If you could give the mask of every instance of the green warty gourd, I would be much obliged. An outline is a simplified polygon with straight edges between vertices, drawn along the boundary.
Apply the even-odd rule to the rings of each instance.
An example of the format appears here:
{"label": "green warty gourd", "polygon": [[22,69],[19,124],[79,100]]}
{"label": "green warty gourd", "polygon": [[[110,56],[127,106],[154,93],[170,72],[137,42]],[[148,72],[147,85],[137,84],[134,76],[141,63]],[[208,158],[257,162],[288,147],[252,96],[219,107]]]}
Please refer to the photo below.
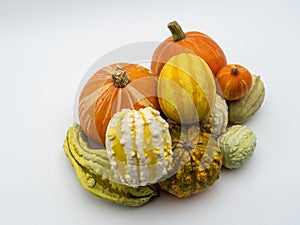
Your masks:
{"label": "green warty gourd", "polygon": [[223,155],[223,166],[227,168],[232,169],[238,168],[242,166],[249,160],[253,153],[256,147],[256,137],[252,130],[245,126],[241,125],[235,125],[229,128],[228,128],[226,132],[220,136],[217,140],[218,145],[222,151]]}

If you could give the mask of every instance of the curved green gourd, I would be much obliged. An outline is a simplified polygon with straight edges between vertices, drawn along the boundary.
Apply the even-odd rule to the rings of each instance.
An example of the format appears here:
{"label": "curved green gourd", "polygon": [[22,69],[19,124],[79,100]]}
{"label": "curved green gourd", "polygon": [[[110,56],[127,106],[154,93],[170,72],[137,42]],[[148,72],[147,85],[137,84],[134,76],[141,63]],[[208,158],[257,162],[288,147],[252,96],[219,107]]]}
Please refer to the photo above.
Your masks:
{"label": "curved green gourd", "polygon": [[82,186],[91,193],[101,198],[120,204],[131,206],[139,206],[148,202],[153,198],[159,195],[159,188],[153,185],[135,188],[120,184],[112,169],[105,149],[89,149],[86,138],[79,124],[74,123],[69,129],[63,145],[65,153],[73,167]]}

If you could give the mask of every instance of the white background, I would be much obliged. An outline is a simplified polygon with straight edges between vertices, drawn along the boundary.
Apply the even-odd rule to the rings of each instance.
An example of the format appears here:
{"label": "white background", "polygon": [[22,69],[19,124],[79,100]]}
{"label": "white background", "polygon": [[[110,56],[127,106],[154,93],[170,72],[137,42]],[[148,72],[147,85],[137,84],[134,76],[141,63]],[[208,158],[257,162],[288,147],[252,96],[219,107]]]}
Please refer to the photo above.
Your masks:
{"label": "white background", "polygon": [[[0,56],[1,136],[0,161],[1,169],[0,192],[0,224],[31,224],[73,224],[180,224],[189,225],[198,224],[263,225],[300,224],[300,177],[299,120],[300,110],[299,103],[300,15],[300,4],[298,0],[272,1],[174,1],[74,1],[28,1],[0,0]],[[225,52],[229,63],[239,63],[247,67],[252,73],[261,75],[266,86],[267,94],[262,108],[247,125],[255,132],[258,138],[258,145],[253,157],[245,167],[233,171],[223,170],[219,180],[204,192],[186,199],[178,199],[162,192],[160,197],[142,207],[134,208],[125,207],[107,202],[92,195],[81,187],[69,162],[65,156],[62,146],[67,129],[73,122],[73,105],[78,87],[85,73],[100,57],[114,49],[127,44],[144,41],[161,41],[170,35],[166,25],[173,20],[179,21],[185,31],[196,30],[206,33],[216,40]]]}

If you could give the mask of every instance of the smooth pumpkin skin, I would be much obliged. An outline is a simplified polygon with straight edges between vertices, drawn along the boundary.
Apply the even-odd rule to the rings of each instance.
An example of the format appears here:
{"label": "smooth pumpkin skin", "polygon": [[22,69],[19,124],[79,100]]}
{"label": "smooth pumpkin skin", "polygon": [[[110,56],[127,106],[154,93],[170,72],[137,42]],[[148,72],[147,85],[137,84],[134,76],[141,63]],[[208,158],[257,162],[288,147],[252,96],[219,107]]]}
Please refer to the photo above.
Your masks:
{"label": "smooth pumpkin skin", "polygon": [[[124,108],[135,109],[137,110],[141,108],[149,107],[149,106],[155,109],[160,110],[157,98],[157,77],[149,70],[137,64],[117,63],[102,68],[93,75],[87,82],[81,93],[79,100],[79,120],[83,130],[88,137],[95,142],[105,146],[105,135],[107,126],[113,114],[120,111]],[[115,71],[117,67],[123,70],[130,78],[130,82],[124,87],[115,87],[112,75]]]}
{"label": "smooth pumpkin skin", "polygon": [[161,109],[166,116],[177,123],[190,124],[198,122],[202,120],[207,116],[214,105],[216,94],[216,89],[214,77],[210,69],[204,60],[193,54],[187,54],[183,53],[172,57],[165,65],[162,70],[158,80],[158,98]]}
{"label": "smooth pumpkin skin", "polygon": [[212,38],[205,34],[197,31],[184,32],[185,36],[182,40],[175,41],[173,35],[164,40],[156,49],[154,53],[152,58],[151,69],[156,75],[159,75],[162,69],[165,64],[172,56],[177,55],[183,53],[192,53],[204,59],[209,66],[215,76],[221,68],[227,64],[227,60],[225,54],[221,48]]}
{"label": "smooth pumpkin skin", "polygon": [[217,92],[227,100],[231,101],[240,99],[246,95],[250,90],[252,86],[252,76],[250,72],[243,66],[236,64],[230,64],[225,66],[220,70],[216,76],[217,90]]}

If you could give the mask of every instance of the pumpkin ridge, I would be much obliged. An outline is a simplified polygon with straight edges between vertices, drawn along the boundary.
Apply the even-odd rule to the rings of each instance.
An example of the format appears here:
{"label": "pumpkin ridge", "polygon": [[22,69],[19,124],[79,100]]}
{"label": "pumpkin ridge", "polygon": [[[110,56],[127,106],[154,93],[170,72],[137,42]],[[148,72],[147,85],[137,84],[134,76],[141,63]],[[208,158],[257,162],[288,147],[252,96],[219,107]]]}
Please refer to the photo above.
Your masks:
{"label": "pumpkin ridge", "polygon": [[[78,113],[80,117],[84,117],[85,114],[89,115],[88,111],[92,109],[91,108],[93,105],[93,103],[97,98],[99,94],[99,90],[96,89],[96,90],[91,93],[83,98],[79,100],[79,106]],[[83,127],[86,127],[86,123],[85,120],[82,120]],[[89,130],[88,128],[87,130]]]}
{"label": "pumpkin ridge", "polygon": [[[113,109],[113,105],[112,104],[108,104],[105,110],[103,110],[102,105],[103,105],[102,102],[108,102],[106,101],[112,98],[118,94],[118,90],[113,90],[112,88],[108,88],[105,97],[104,95],[104,99],[100,99],[102,98],[99,96],[103,96],[100,94],[97,99],[94,107],[95,107],[94,113],[95,123],[96,129],[102,144],[106,145],[105,144],[105,134],[101,134],[98,129],[99,125],[101,127],[107,127],[108,121],[105,119],[111,117]],[[100,124],[96,124],[99,123],[100,121]]]}
{"label": "pumpkin ridge", "polygon": [[[228,64],[227,63],[225,55],[223,51],[216,51],[216,49],[220,48],[216,42],[211,38],[207,35],[203,34],[199,32],[199,35],[204,37],[208,39],[205,42],[203,39],[199,40],[196,39],[198,35],[196,35],[193,37],[193,41],[195,42],[202,43],[200,44],[206,46],[206,48],[210,50],[211,54],[213,54],[215,59],[211,61],[210,60],[206,60],[208,65],[210,66],[210,68],[215,75],[216,75],[218,71],[223,67],[219,66],[216,69],[212,68],[213,65],[212,62],[219,61],[224,61],[223,64],[224,65]],[[198,44],[193,47],[196,47],[199,51],[199,56],[202,52],[200,48],[199,50],[199,44]],[[211,58],[213,57],[208,57]],[[192,37],[191,38],[192,40]]]}
{"label": "pumpkin ridge", "polygon": [[230,85],[232,81],[232,79],[229,79],[225,84],[225,89],[224,87],[225,93],[222,94],[227,96],[230,95],[228,96],[232,95],[230,93],[230,89],[228,88]]}
{"label": "pumpkin ridge", "polygon": [[[132,86],[128,86],[128,88],[130,91],[129,90],[128,95],[132,97],[132,99],[134,99],[135,104],[137,103],[142,106],[145,107],[149,106],[155,108],[152,102],[148,100],[149,95],[145,97],[142,93]],[[134,105],[132,101],[130,104],[133,105]],[[131,99],[130,97],[129,99]]]}
{"label": "pumpkin ridge", "polygon": [[152,72],[158,76],[160,75],[159,71],[161,71],[163,66],[161,65],[163,64],[162,60],[162,56],[165,51],[166,53],[167,45],[170,43],[160,44],[162,50],[160,51],[158,51],[158,49],[155,50],[152,57],[151,70]]}

